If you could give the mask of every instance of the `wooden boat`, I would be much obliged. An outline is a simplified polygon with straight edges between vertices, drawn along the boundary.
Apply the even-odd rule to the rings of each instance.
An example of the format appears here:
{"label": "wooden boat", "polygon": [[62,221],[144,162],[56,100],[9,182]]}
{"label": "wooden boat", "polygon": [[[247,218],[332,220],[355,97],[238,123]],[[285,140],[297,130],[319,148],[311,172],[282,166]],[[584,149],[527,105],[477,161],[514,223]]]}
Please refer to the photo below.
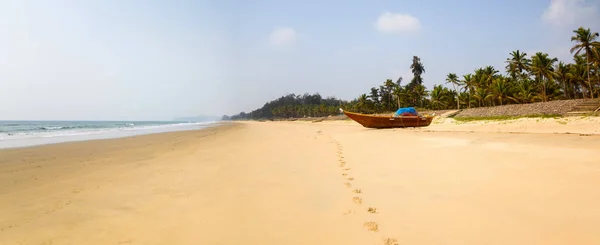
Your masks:
{"label": "wooden boat", "polygon": [[396,117],[392,116],[383,116],[364,114],[359,113],[349,112],[342,110],[344,114],[353,120],[357,122],[363,126],[369,128],[394,128],[417,127],[425,127],[430,125],[434,117],[435,116],[400,116]]}

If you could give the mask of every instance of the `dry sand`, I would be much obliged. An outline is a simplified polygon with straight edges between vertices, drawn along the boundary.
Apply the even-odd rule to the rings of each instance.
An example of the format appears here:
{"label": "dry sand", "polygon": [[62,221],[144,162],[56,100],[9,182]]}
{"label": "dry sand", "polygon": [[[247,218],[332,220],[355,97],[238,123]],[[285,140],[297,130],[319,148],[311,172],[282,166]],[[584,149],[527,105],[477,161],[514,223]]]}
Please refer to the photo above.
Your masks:
{"label": "dry sand", "polygon": [[600,137],[556,134],[517,134],[454,132],[430,132],[398,129],[380,130],[367,129],[350,122],[247,122],[205,130],[168,133],[127,138],[61,144],[0,151],[0,244],[200,244],[204,245],[315,244],[546,244],[600,244]]}
{"label": "dry sand", "polygon": [[600,135],[600,117],[571,116],[573,117],[551,118],[525,118],[506,120],[487,120],[463,122],[455,120],[451,118],[443,118],[437,117],[429,128],[424,128],[425,131],[436,131],[491,132],[514,133],[532,133],[555,134],[593,134]]}

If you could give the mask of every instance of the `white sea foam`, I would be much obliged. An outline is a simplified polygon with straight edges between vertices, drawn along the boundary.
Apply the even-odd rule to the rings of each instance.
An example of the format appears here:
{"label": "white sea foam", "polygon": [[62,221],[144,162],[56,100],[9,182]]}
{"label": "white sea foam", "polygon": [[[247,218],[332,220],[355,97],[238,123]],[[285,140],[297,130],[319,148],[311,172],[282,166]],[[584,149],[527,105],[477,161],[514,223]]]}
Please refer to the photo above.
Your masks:
{"label": "white sea foam", "polygon": [[81,128],[73,127],[74,128],[55,126],[44,127],[37,131],[32,131],[14,132],[8,133],[0,131],[0,148],[9,148],[66,142],[99,139],[103,139],[124,137],[147,134],[166,132],[200,129],[218,125],[220,122],[195,122],[191,123],[179,123],[155,125],[144,125],[136,126],[135,123],[127,123],[123,125],[126,127],[93,128],[79,127]]}

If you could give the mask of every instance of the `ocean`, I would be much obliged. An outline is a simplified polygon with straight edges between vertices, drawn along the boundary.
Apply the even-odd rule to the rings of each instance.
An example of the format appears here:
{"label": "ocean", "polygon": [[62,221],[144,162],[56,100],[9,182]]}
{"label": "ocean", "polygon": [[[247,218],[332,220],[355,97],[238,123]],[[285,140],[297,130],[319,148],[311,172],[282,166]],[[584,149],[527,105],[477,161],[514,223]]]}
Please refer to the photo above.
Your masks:
{"label": "ocean", "polygon": [[210,122],[158,121],[0,121],[0,148],[11,148],[64,142],[85,140],[115,138],[146,134],[165,132],[200,129],[218,125],[218,121]]}

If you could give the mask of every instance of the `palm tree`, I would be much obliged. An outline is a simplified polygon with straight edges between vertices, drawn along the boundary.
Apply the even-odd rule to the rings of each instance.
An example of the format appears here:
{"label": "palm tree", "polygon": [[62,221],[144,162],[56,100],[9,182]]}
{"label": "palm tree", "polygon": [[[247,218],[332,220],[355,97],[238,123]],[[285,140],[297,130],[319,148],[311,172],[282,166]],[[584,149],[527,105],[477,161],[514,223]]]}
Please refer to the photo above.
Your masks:
{"label": "palm tree", "polygon": [[457,104],[457,109],[460,110],[460,103],[458,99],[458,93],[457,86],[461,85],[457,75],[454,73],[450,73],[447,75],[446,82],[447,83],[451,83],[453,86],[454,90],[456,94]]}
{"label": "palm tree", "polygon": [[425,97],[428,93],[425,86],[421,84],[417,84],[414,89],[413,91],[415,94],[417,98],[417,101],[420,102],[420,105],[422,108],[423,104],[423,97]]}
{"label": "palm tree", "polygon": [[[477,100],[479,106],[486,106],[486,101],[489,97],[490,89],[492,82],[496,72],[494,68],[490,66],[476,69],[473,76],[475,92],[474,96]],[[495,103],[492,99],[492,105]]]}
{"label": "palm tree", "polygon": [[583,88],[585,88],[585,78],[587,71],[585,65],[585,57],[581,56],[575,56],[574,59],[575,63],[568,64],[570,76],[569,77],[569,82],[571,86],[572,90],[573,98],[577,98],[577,95],[580,94],[584,97]]}
{"label": "palm tree", "polygon": [[569,70],[567,66],[564,62],[560,61],[556,66],[555,68],[556,78],[559,82],[563,84],[563,90],[565,99],[568,99],[569,97],[567,93],[568,89],[567,88],[568,81],[570,76]]}
{"label": "palm tree", "polygon": [[506,60],[507,65],[506,68],[507,73],[511,75],[512,78],[516,80],[517,78],[522,76],[523,72],[528,70],[529,69],[530,61],[531,60],[527,59],[527,55],[525,52],[521,52],[517,50],[510,53],[511,57]]}
{"label": "palm tree", "polygon": [[413,60],[411,65],[410,67],[412,72],[414,76],[411,82],[412,83],[411,87],[414,87],[414,85],[423,83],[423,80],[421,76],[425,71],[425,69],[418,56],[413,56]]}
{"label": "palm tree", "polygon": [[443,87],[440,85],[434,85],[433,89],[430,94],[431,100],[431,108],[434,109],[441,109],[447,106],[445,102],[447,98],[446,99],[446,94]]}
{"label": "palm tree", "polygon": [[397,104],[398,108],[400,108],[402,104],[401,102],[401,98],[406,98],[405,90],[404,90],[402,86],[394,86],[393,91],[394,96],[396,96],[397,100]]}
{"label": "palm tree", "polygon": [[482,87],[478,87],[475,91],[474,97],[477,99],[479,107],[484,106],[486,106],[485,101],[486,100],[490,97],[487,90]]}
{"label": "palm tree", "polygon": [[492,84],[491,90],[493,98],[498,99],[501,105],[505,104],[502,101],[509,100],[516,102],[519,102],[515,98],[509,95],[511,89],[510,85],[511,84],[507,82],[507,78],[503,77],[497,77]]}
{"label": "palm tree", "polygon": [[556,76],[553,67],[554,63],[558,61],[557,58],[549,58],[547,53],[537,52],[532,58],[531,70],[532,74],[536,77],[537,81],[542,84],[542,97],[544,102],[547,101],[546,91],[547,87],[547,83],[553,81],[552,79]]}
{"label": "palm tree", "polygon": [[401,85],[402,80],[403,82],[403,77],[401,76],[397,79],[396,84],[399,88]]}
{"label": "palm tree", "polygon": [[365,113],[363,112],[368,112],[369,103],[368,96],[365,94],[361,94],[358,99],[357,104],[357,108],[358,106],[359,112]]}
{"label": "palm tree", "polygon": [[475,90],[478,95],[478,98],[481,102],[487,98],[483,97],[482,96],[483,91],[484,92],[489,94],[489,90],[492,84],[493,80],[497,77],[498,77],[498,71],[492,66],[488,66],[480,68],[479,68],[475,70],[473,77],[474,81],[474,84],[476,88]]}
{"label": "palm tree", "polygon": [[[593,63],[595,68],[596,80],[600,86],[600,44],[599,42],[595,42],[596,47],[596,51],[594,56],[592,64]],[[600,90],[598,90],[598,96],[600,99]]]}
{"label": "palm tree", "polygon": [[443,101],[446,106],[445,106],[446,108],[444,109],[450,109],[455,102],[455,99],[457,104],[459,103],[459,99],[458,94],[454,91],[446,87],[443,87],[443,91],[442,92],[445,96],[443,97]]}
{"label": "palm tree", "polygon": [[393,88],[396,84],[391,80],[393,79],[387,79],[384,84],[385,90],[386,88],[385,94],[387,98],[387,108],[388,110],[392,107],[393,97],[392,99],[393,93]]}
{"label": "palm tree", "polygon": [[490,86],[495,78],[498,77],[498,72],[500,71],[496,70],[493,66],[487,66],[482,69],[482,70],[485,76],[484,77],[486,84],[486,86]]}
{"label": "palm tree", "polygon": [[519,82],[517,96],[521,101],[523,103],[529,103],[533,102],[540,97],[536,95],[531,81],[530,79],[525,79],[525,80],[520,83]]}
{"label": "palm tree", "polygon": [[465,92],[460,92],[458,96],[459,99],[458,99],[461,104],[466,106],[470,106],[467,104],[470,104],[470,100],[469,102],[470,97],[469,93]]}
{"label": "palm tree", "polygon": [[372,87],[371,90],[370,95],[368,96],[372,103],[374,107],[378,107],[378,106],[380,103],[379,96],[379,92],[377,88],[376,87]]}
{"label": "palm tree", "polygon": [[464,74],[463,77],[462,84],[463,84],[465,89],[468,93],[468,97],[467,106],[469,109],[471,106],[471,99],[474,89],[474,79],[472,74]]}
{"label": "palm tree", "polygon": [[582,27],[580,27],[572,32],[576,33],[571,37],[571,41],[575,41],[579,43],[572,47],[570,51],[571,53],[575,52],[575,56],[579,55],[581,51],[584,51],[586,55],[587,75],[588,85],[591,99],[593,97],[592,86],[590,76],[590,69],[589,64],[593,54],[598,55],[597,49],[600,45],[599,43],[594,40],[600,35],[596,32],[591,32],[589,28],[585,29]]}

